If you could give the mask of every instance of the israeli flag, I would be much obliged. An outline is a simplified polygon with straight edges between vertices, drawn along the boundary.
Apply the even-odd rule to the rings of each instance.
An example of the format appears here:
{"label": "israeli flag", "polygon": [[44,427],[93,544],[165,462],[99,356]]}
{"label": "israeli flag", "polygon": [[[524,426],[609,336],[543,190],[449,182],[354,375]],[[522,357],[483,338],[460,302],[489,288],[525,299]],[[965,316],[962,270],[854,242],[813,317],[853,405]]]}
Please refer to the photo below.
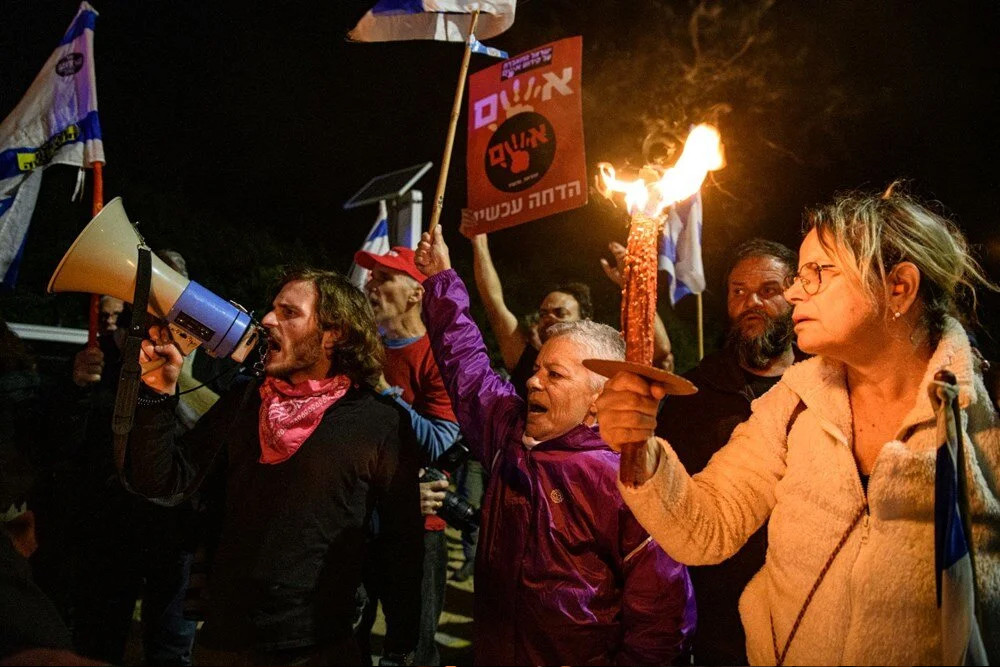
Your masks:
{"label": "israeli flag", "polygon": [[469,41],[472,52],[490,56],[496,58],[505,60],[509,58],[508,53],[499,49],[482,44],[474,35],[469,35]]}
{"label": "israeli flag", "polygon": [[670,207],[663,229],[659,244],[658,261],[659,270],[667,272],[669,277],[669,296],[672,305],[688,294],[703,292],[706,285],[701,251],[702,221],[703,208],[700,191],[691,197]]}
{"label": "israeli flag", "polygon": [[37,198],[43,169],[53,163],[85,167],[105,161],[97,110],[96,81],[93,57],[93,41],[97,12],[86,2],[82,2],[68,30],[18,105],[0,124],[0,270],[5,286],[11,288],[15,282],[28,228]]}
{"label": "israeli flag", "polygon": [[938,607],[941,613],[942,651],[942,665],[987,665],[987,658],[975,614],[975,580],[972,559],[961,509],[958,483],[960,467],[964,461],[960,416],[957,401],[958,390],[955,384],[936,380],[930,385],[931,399],[937,406],[939,447],[937,451],[935,481],[935,558]]}
{"label": "israeli flag", "polygon": [[516,0],[378,0],[372,9],[365,14],[348,36],[350,40],[362,42],[425,40],[464,42],[468,37],[470,22],[469,13],[480,11],[476,32],[482,40],[491,38],[507,30],[513,24],[516,4]]}
{"label": "israeli flag", "polygon": [[[377,219],[366,238],[360,250],[369,252],[378,255],[383,255],[389,252],[390,248],[388,215],[385,201],[380,201]],[[363,292],[368,279],[370,271],[353,263],[348,276],[351,283]]]}

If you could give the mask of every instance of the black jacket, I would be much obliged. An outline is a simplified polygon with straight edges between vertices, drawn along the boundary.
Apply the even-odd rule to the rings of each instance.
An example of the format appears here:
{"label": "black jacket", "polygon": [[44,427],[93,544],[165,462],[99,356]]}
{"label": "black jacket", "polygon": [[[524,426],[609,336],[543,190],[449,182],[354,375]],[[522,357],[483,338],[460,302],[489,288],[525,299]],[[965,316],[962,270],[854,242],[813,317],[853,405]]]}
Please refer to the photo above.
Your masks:
{"label": "black jacket", "polygon": [[26,649],[39,648],[72,649],[69,632],[53,604],[32,581],[29,563],[16,549],[7,535],[0,531],[0,660]]}
{"label": "black jacket", "polygon": [[[707,465],[712,455],[726,444],[736,426],[749,418],[751,401],[755,398],[734,351],[725,348],[705,357],[699,365],[684,375],[698,387],[698,393],[688,396],[670,396],[664,401],[658,419],[656,434],[669,442],[690,475],[695,475]],[[764,564],[767,543],[766,522],[733,557],[716,566],[688,567],[695,591],[699,620],[692,647],[695,664],[723,665],[746,664],[745,637],[738,611],[739,596],[750,579]]]}
{"label": "black jacket", "polygon": [[137,410],[125,465],[131,487],[148,497],[178,499],[195,490],[203,470],[205,491],[224,486],[225,500],[221,536],[209,579],[207,615],[201,640],[207,647],[225,650],[269,650],[333,644],[349,636],[355,611],[355,595],[366,553],[365,534],[374,506],[379,508],[382,532],[371,556],[385,563],[383,601],[387,619],[386,651],[408,652],[415,647],[420,610],[423,522],[418,508],[418,449],[407,412],[368,389],[354,388],[327,410],[320,425],[291,458],[278,464],[259,464],[258,418],[260,398],[256,383],[243,382],[221,398],[193,429],[175,443],[173,429],[175,399]]}

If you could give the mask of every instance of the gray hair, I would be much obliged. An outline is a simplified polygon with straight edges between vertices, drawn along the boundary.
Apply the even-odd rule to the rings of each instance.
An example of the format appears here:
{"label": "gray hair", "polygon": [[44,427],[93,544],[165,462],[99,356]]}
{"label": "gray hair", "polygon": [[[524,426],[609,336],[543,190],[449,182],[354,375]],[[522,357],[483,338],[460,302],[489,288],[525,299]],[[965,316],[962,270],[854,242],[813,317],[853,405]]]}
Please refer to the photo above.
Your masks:
{"label": "gray hair", "polygon": [[[625,343],[621,333],[608,325],[588,320],[562,322],[554,324],[548,328],[548,342],[558,337],[568,337],[573,341],[585,347],[593,358],[616,360],[625,360]],[[593,376],[599,378],[599,382],[595,382],[595,389],[600,389],[608,379],[591,372]]]}

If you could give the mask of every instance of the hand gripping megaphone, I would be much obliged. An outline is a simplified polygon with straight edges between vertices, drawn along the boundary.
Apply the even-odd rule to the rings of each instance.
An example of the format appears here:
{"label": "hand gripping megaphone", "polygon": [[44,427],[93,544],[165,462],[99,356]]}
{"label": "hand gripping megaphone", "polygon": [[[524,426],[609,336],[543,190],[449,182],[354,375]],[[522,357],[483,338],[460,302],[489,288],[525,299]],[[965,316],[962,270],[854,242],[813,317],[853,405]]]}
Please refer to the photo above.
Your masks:
{"label": "hand gripping megaphone", "polygon": [[[148,313],[167,321],[175,343],[185,355],[201,344],[210,356],[229,357],[242,363],[260,340],[267,338],[264,330],[243,307],[219,297],[201,285],[184,277],[169,267],[154,254],[152,260]],[[130,304],[133,300],[137,278],[139,247],[144,245],[143,239],[127,216],[120,197],[116,197],[84,228],[60,262],[48,284],[47,292],[84,292],[114,296]],[[152,367],[144,365],[144,372]]]}

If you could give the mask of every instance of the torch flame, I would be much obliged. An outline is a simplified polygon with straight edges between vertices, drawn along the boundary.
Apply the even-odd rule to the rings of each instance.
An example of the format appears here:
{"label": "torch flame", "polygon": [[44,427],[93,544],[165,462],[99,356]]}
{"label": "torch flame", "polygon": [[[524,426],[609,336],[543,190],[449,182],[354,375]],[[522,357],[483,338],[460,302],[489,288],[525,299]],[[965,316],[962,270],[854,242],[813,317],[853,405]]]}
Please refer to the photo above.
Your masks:
{"label": "torch flame", "polygon": [[659,179],[651,183],[641,178],[630,182],[617,180],[613,166],[608,163],[601,163],[597,166],[600,172],[599,189],[608,198],[619,192],[624,193],[627,208],[630,214],[640,211],[653,218],[658,217],[665,208],[694,194],[699,190],[709,171],[721,169],[725,164],[720,134],[714,126],[701,123],[690,131],[681,155],[673,167],[665,169]]}

